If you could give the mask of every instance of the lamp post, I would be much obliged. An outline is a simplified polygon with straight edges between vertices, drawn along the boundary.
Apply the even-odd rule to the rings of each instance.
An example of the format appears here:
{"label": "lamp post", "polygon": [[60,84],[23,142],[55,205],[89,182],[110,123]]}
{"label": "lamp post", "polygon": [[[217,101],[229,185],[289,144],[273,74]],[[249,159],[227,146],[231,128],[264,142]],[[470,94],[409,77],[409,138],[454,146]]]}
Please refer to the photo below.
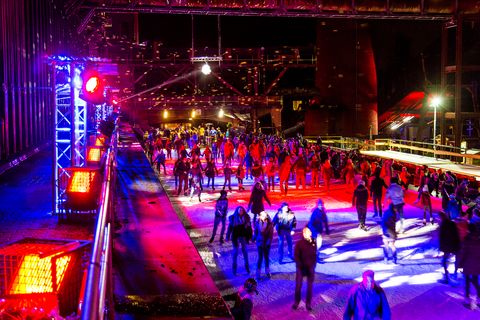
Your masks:
{"label": "lamp post", "polygon": [[[436,152],[436,134],[437,114],[437,107],[439,107],[441,105],[442,101],[442,97],[437,95],[432,97],[430,101],[430,106],[434,108],[433,130],[433,148]],[[435,157],[436,156],[435,151],[434,153]]]}

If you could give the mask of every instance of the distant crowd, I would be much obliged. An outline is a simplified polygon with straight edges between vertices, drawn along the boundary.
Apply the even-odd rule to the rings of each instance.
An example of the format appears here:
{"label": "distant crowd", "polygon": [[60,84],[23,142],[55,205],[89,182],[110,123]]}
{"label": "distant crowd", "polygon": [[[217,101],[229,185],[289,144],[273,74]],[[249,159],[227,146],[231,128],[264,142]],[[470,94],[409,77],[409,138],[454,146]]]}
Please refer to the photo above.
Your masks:
{"label": "distant crowd", "polygon": [[[398,233],[404,232],[404,220],[405,190],[417,190],[418,195],[414,203],[423,207],[423,224],[434,223],[431,198],[434,194],[442,199],[442,210],[439,214],[440,250],[444,253],[442,259],[446,284],[451,280],[447,269],[449,258],[455,254],[455,273],[451,276],[456,277],[458,268],[463,268],[466,285],[466,297],[471,308],[476,308],[476,299],[470,299],[470,284],[474,285],[479,296],[480,290],[478,279],[480,272],[480,199],[478,182],[473,178],[458,178],[453,172],[431,169],[426,166],[408,167],[391,159],[375,159],[362,156],[358,150],[344,151],[324,145],[320,138],[310,142],[299,135],[287,139],[274,135],[266,135],[202,126],[195,128],[179,127],[173,130],[147,130],[143,136],[143,143],[148,157],[159,173],[170,174],[175,177],[176,194],[200,198],[205,189],[221,188],[220,196],[216,202],[213,231],[209,243],[213,242],[220,224],[220,244],[231,240],[233,245],[232,274],[237,275],[237,256],[241,249],[246,272],[250,274],[247,243],[252,240],[257,246],[256,278],[260,279],[263,264],[266,278],[270,278],[269,253],[275,229],[279,240],[279,263],[285,260],[284,247],[286,242],[288,259],[294,260],[297,266],[296,288],[293,309],[298,307],[303,276],[307,277],[306,307],[310,311],[315,265],[319,260],[318,251],[322,242],[322,233],[329,234],[328,218],[324,203],[320,198],[306,226],[302,230],[303,237],[294,246],[292,236],[297,227],[295,215],[286,202],[282,203],[274,217],[270,217],[265,211],[263,202],[271,204],[268,194],[278,188],[283,195],[287,195],[289,188],[319,190],[329,192],[332,182],[344,184],[352,196],[352,205],[356,208],[359,228],[367,231],[366,220],[368,199],[373,200],[374,218],[379,218],[383,233],[383,248],[385,260],[397,263],[397,252],[395,242]],[[230,216],[227,195],[232,189],[232,178],[236,178],[238,191],[244,191],[244,179],[253,180],[248,208],[238,205]],[[363,308],[350,301],[346,313],[346,318],[356,315],[360,307],[363,315],[385,319],[390,318],[383,315],[367,314],[377,309]],[[383,290],[377,290],[381,297],[375,300],[380,310],[386,311]],[[372,272],[364,276],[365,288],[374,288]],[[170,159],[174,161],[173,172],[167,173],[166,162]],[[214,180],[223,176],[223,185],[217,185]],[[252,294],[257,289],[250,280],[249,287]]]}

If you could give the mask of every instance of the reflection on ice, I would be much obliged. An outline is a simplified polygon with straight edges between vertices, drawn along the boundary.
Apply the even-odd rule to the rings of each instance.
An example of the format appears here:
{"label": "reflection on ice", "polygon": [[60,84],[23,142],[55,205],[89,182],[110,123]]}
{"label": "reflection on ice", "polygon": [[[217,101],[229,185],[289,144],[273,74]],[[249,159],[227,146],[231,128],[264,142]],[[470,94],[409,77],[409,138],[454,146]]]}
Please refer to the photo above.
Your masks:
{"label": "reflection on ice", "polygon": [[398,248],[406,248],[416,246],[421,243],[423,243],[427,242],[431,240],[431,236],[421,236],[423,237],[419,237],[411,238],[413,237],[407,238],[399,239],[395,242],[395,246]]}

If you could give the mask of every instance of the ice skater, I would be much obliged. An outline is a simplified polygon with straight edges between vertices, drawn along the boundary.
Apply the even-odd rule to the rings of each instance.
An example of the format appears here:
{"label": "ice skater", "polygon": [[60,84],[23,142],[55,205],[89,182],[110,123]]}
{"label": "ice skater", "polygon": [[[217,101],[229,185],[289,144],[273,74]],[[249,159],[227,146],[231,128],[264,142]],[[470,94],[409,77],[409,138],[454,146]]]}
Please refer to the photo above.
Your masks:
{"label": "ice skater", "polygon": [[251,225],[251,221],[250,217],[243,206],[238,206],[235,210],[233,214],[229,218],[229,223],[227,231],[226,239],[227,241],[232,240],[233,247],[232,258],[232,270],[234,275],[237,276],[237,259],[239,247],[241,246],[241,250],[244,258],[245,269],[248,275],[250,271],[248,253],[246,245],[251,238],[253,233]]}
{"label": "ice skater", "polygon": [[221,222],[222,225],[220,235],[220,244],[223,244],[224,240],[224,236],[226,225],[226,218],[228,210],[228,204],[227,193],[225,190],[221,190],[219,199],[217,199],[215,208],[215,212],[214,225],[211,238],[210,237],[209,243],[213,243],[218,227]]}
{"label": "ice skater", "polygon": [[265,267],[265,274],[267,278],[271,278],[270,267],[270,258],[269,260],[270,250],[273,238],[273,224],[271,219],[266,211],[261,211],[255,224],[253,240],[254,240],[257,246],[258,257],[257,261],[256,278],[260,280],[261,274],[261,269],[263,260],[264,261]]}
{"label": "ice skater", "polygon": [[343,318],[345,320],[356,319],[374,319],[391,320],[391,313],[388,301],[384,291],[374,280],[374,271],[370,270],[366,270],[362,275],[362,281],[354,286],[350,291],[347,304]]}
{"label": "ice skater", "polygon": [[356,189],[353,194],[352,202],[352,206],[356,206],[356,209],[358,217],[359,224],[358,228],[363,229],[361,230],[367,231],[365,223],[367,210],[368,196],[368,191],[365,185],[365,181],[360,180]]}
{"label": "ice skater", "polygon": [[284,255],[284,243],[286,239],[288,251],[288,255],[293,261],[293,239],[292,237],[295,231],[297,221],[293,211],[291,211],[287,203],[283,202],[280,207],[273,219],[273,224],[276,228],[278,234],[279,244],[278,253],[279,251],[279,263],[282,264]]}
{"label": "ice skater", "polygon": [[317,206],[313,209],[307,226],[312,232],[312,238],[316,241],[317,247],[317,260],[319,260],[318,253],[318,249],[319,251],[322,246],[323,239],[321,234],[325,231],[328,236],[330,233],[326,212],[323,200],[319,199],[317,202]]}
{"label": "ice skater", "polygon": [[393,207],[392,203],[384,213],[382,220],[382,235],[384,256],[384,260],[386,263],[391,260],[396,264],[397,262],[397,250],[395,244],[397,238],[396,225],[396,213]]}
{"label": "ice skater", "polygon": [[312,311],[313,284],[315,277],[315,267],[317,262],[316,257],[317,248],[316,243],[312,238],[312,234],[309,228],[305,227],[302,231],[303,237],[295,245],[294,259],[296,266],[296,279],[294,303],[292,307],[295,311],[298,307],[301,300],[301,290],[303,281],[303,277],[307,277],[306,307],[308,311]]}

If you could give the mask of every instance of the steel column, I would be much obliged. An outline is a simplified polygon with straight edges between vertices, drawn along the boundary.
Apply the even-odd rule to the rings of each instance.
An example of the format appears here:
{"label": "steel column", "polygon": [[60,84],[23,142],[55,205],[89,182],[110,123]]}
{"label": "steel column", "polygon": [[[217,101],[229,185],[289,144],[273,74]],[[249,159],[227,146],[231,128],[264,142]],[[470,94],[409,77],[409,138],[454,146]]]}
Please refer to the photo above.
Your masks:
{"label": "steel column", "polygon": [[455,147],[460,147],[462,136],[462,126],[463,122],[461,110],[462,110],[461,105],[462,101],[461,97],[462,81],[462,72],[463,70],[462,65],[463,53],[462,55],[463,37],[462,35],[463,31],[463,18],[462,14],[459,14],[457,19],[456,40],[456,55],[455,59],[456,63],[455,76]]}
{"label": "steel column", "polygon": [[[447,82],[447,76],[445,68],[446,68],[448,51],[448,30],[445,24],[443,23],[441,33],[441,69],[440,76],[441,74],[440,83],[440,92],[445,99],[446,88]],[[440,120],[440,133],[441,137],[440,142],[441,145],[445,145],[445,134],[446,136],[445,127],[445,105],[442,109],[441,107],[439,112]]]}

